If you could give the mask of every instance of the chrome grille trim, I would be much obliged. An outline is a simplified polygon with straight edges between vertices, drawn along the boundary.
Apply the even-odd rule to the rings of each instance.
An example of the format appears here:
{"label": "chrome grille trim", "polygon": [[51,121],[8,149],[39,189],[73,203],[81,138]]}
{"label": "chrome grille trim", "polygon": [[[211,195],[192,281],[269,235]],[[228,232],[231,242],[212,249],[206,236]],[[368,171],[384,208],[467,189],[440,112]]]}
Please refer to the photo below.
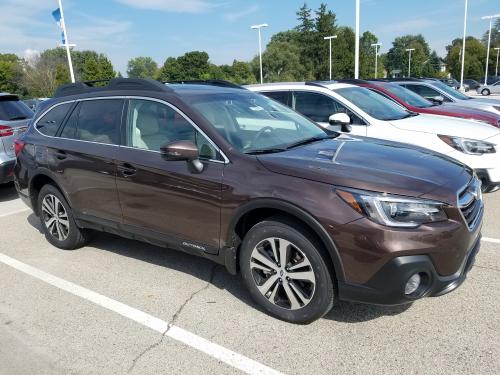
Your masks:
{"label": "chrome grille trim", "polygon": [[470,181],[467,186],[458,192],[458,207],[460,210],[462,216],[470,231],[474,230],[479,223],[483,213],[484,206],[482,198],[481,186],[481,182],[475,175]]}

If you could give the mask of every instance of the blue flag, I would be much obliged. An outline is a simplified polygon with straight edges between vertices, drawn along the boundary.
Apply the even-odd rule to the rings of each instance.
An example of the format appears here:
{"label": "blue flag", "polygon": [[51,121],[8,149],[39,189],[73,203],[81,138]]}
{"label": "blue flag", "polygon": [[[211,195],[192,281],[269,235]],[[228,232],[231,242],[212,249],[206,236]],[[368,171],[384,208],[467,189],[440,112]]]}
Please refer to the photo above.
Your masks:
{"label": "blue flag", "polygon": [[61,18],[61,13],[60,8],[58,8],[52,12],[52,15],[55,21],[60,24]]}

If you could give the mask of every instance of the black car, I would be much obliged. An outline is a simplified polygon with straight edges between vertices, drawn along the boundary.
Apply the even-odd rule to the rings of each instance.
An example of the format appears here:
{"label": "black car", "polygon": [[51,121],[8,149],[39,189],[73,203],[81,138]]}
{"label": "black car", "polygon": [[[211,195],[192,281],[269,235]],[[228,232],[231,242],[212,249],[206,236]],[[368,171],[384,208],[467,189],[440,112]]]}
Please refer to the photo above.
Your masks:
{"label": "black car", "polygon": [[481,84],[477,81],[473,79],[464,79],[464,84],[468,84],[470,89],[471,90],[475,91]]}

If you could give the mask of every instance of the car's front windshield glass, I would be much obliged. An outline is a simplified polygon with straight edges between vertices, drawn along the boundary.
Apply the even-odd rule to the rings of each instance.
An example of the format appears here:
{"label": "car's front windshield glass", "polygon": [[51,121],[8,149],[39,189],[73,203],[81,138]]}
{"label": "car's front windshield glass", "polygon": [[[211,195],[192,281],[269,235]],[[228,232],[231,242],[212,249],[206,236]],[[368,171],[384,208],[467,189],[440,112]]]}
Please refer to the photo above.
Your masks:
{"label": "car's front windshield glass", "polygon": [[361,87],[346,87],[333,90],[358,107],[369,115],[377,119],[385,121],[402,119],[411,116],[411,112],[406,111],[399,105],[381,95]]}
{"label": "car's front windshield glass", "polygon": [[455,89],[439,81],[434,81],[430,84],[437,87],[449,95],[456,99],[461,100],[466,100],[470,99],[470,97],[461,93]]}
{"label": "car's front windshield glass", "polygon": [[246,153],[261,153],[282,151],[293,145],[312,140],[331,137],[332,133],[328,131],[285,106],[264,96],[244,90],[237,90],[233,92],[193,95],[190,99],[191,105],[207,119],[227,141],[240,151]]}
{"label": "car's front windshield glass", "polygon": [[425,108],[432,107],[434,104],[430,101],[424,98],[410,90],[396,84],[388,84],[383,87],[404,102],[412,106],[420,108]]}

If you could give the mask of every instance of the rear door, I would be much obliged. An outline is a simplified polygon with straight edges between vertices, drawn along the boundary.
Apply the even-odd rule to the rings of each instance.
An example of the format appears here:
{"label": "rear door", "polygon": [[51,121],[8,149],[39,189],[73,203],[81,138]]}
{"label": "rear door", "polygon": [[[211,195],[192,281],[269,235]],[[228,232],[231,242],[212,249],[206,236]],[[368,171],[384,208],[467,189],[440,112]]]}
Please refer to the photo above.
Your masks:
{"label": "rear door", "polygon": [[[14,95],[4,95],[0,97],[0,141],[4,147],[5,159],[11,159],[15,157],[14,148],[14,140],[18,138],[27,129],[29,121],[30,121],[34,114],[27,106]],[[2,158],[0,154],[0,162]]]}
{"label": "rear door", "polygon": [[123,113],[124,100],[117,98],[106,98],[102,99],[84,100],[76,103],[71,109],[71,113],[67,118],[63,127],[57,131],[57,135],[49,145],[47,158],[50,169],[55,173],[68,196],[77,217],[106,225],[117,226],[122,217],[116,186],[116,166],[114,160],[121,141],[121,124]]}
{"label": "rear door", "polygon": [[[220,228],[221,190],[224,162],[214,144],[181,113],[175,108],[162,102],[143,99],[131,99],[128,103],[126,133],[126,147],[122,147],[117,158],[117,183],[123,214],[123,221],[129,231],[148,237],[154,237],[183,250],[199,252],[217,253],[219,248]],[[193,172],[186,161],[166,161],[161,157],[160,147],[164,144],[181,140],[189,140],[197,145],[204,168],[201,173]]]}

